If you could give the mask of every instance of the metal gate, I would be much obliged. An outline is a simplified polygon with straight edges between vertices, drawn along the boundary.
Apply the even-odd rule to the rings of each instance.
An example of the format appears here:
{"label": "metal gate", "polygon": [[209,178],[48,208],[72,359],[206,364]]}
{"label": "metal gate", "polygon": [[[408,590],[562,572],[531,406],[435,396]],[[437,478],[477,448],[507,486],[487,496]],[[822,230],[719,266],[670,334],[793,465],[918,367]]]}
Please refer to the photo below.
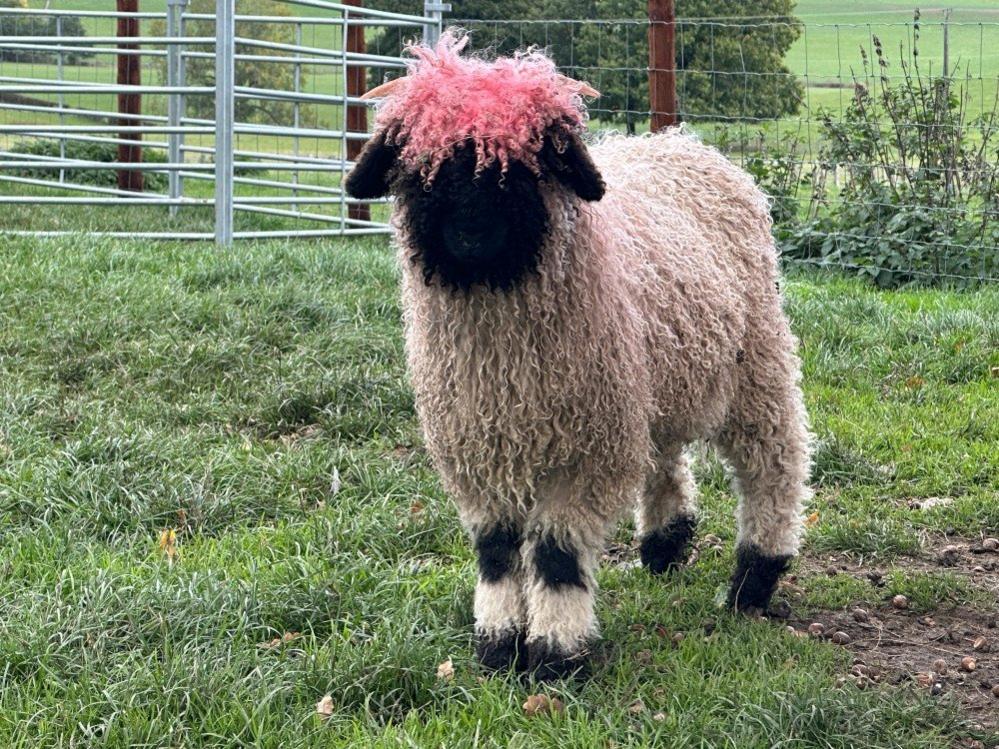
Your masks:
{"label": "metal gate", "polygon": [[339,186],[352,165],[349,157],[367,136],[358,86],[368,68],[382,74],[405,66],[403,59],[351,50],[351,37],[374,27],[393,34],[434,39],[439,35],[444,4],[427,2],[424,16],[405,15],[321,0],[271,0],[262,14],[253,0],[166,0],[165,13],[0,8],[0,205],[0,233],[51,236],[81,233],[149,239],[212,239],[228,245],[233,239],[371,234],[387,232],[385,201],[354,201]]}

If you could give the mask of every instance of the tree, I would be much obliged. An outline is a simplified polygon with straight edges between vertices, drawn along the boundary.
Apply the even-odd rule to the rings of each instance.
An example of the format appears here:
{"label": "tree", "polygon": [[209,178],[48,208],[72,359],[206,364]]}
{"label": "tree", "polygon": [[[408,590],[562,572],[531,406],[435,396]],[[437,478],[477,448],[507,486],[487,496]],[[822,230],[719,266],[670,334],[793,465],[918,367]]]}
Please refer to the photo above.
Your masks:
{"label": "tree", "polygon": [[[237,61],[235,68],[235,86],[290,91],[294,90],[294,69],[290,63],[263,61]],[[236,120],[288,124],[292,121],[293,102],[237,98],[235,104]],[[295,44],[294,25],[289,23],[236,22],[236,36],[284,44]],[[196,57],[187,59],[185,66],[187,84],[194,86],[215,86],[215,59]],[[187,96],[186,107],[189,116],[210,119],[214,118],[214,100],[209,96]],[[268,0],[258,0],[253,13],[267,16],[291,16],[291,11],[287,4]],[[186,21],[186,35],[215,37],[215,24],[213,20],[194,19]],[[215,15],[216,0],[191,0],[187,13]],[[289,52],[237,44],[236,53],[286,57]],[[153,35],[164,36],[166,32],[164,22],[158,21],[153,24]],[[166,81],[166,58],[158,58],[161,78]],[[307,66],[303,66],[301,80],[304,89]]]}
{"label": "tree", "polygon": [[[801,33],[800,23],[792,15],[797,0],[678,0],[677,57],[679,105],[683,119],[772,119],[797,112],[803,96],[802,85],[783,62],[784,55]],[[540,0],[530,3],[471,0],[455,3],[451,17],[474,19],[509,19],[486,24],[471,24],[474,45],[494,47],[501,54],[531,43],[546,47],[566,73],[589,81],[603,93],[601,99],[593,107],[594,116],[606,121],[623,122],[633,131],[637,120],[645,120],[649,107],[646,69],[648,65],[647,0]],[[400,33],[389,31],[378,33],[370,46],[381,54],[398,54]],[[413,0],[395,0],[389,3],[400,12],[419,13],[422,4]]]}
{"label": "tree", "polygon": [[[0,36],[57,36],[57,18],[53,16],[25,15],[1,15],[0,20]],[[49,51],[21,49],[0,47],[0,60],[31,62],[54,62],[57,58],[57,53]],[[87,35],[79,17],[68,16],[61,19],[61,36],[80,37]],[[82,47],[76,50],[64,53],[64,60],[70,64],[79,64],[82,59],[93,56]],[[0,8],[28,8],[27,0],[0,0]]]}

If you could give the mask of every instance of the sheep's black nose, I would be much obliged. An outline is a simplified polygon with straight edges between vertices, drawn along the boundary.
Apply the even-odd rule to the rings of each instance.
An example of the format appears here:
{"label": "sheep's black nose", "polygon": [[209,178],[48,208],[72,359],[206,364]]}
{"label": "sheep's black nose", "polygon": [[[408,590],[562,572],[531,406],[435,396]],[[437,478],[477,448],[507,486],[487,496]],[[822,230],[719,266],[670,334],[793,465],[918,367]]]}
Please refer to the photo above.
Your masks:
{"label": "sheep's black nose", "polygon": [[501,221],[488,225],[481,225],[470,227],[459,222],[446,222],[443,227],[442,236],[446,253],[457,262],[468,265],[473,264],[486,264],[495,260],[504,249],[506,231]]}

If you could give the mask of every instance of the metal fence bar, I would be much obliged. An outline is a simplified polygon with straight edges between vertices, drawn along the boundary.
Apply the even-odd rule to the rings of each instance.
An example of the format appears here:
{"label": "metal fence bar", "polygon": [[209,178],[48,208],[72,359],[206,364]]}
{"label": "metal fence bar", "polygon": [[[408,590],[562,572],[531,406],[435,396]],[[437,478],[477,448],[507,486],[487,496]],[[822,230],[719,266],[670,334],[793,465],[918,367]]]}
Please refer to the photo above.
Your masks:
{"label": "metal fence bar", "polygon": [[[173,162],[181,162],[184,139],[184,131],[180,128],[183,115],[183,94],[178,91],[173,91],[168,96],[168,121],[170,126],[179,129],[169,134],[169,146],[168,161]],[[183,48],[178,45],[171,45],[167,51],[167,83],[171,88],[180,89],[184,84],[184,67]],[[188,0],[167,0],[167,34],[173,38],[183,37],[183,13]],[[169,175],[169,196],[173,199],[179,199],[183,192],[183,178],[179,172],[173,170]],[[178,213],[178,205],[170,205],[170,217],[176,217]]]}
{"label": "metal fence bar", "polygon": [[215,117],[216,121],[215,208],[215,238],[217,245],[228,246],[232,244],[233,238],[234,157],[235,135],[234,131],[235,115],[235,0],[216,0],[216,92]]}

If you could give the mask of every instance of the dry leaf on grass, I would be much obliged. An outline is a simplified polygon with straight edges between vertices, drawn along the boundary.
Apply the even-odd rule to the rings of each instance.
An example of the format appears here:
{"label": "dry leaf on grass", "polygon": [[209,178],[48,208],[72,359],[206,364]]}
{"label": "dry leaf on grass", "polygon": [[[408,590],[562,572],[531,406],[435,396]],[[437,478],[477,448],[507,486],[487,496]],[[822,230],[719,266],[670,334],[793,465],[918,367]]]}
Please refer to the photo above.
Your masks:
{"label": "dry leaf on grass", "polygon": [[177,533],[175,529],[165,529],[160,532],[159,541],[159,548],[167,557],[170,563],[174,561],[178,554],[177,545]]}
{"label": "dry leaf on grass", "polygon": [[270,641],[258,643],[257,647],[263,649],[273,649],[297,639],[301,636],[299,632],[286,632],[281,637],[272,639]]}
{"label": "dry leaf on grass", "polygon": [[316,706],[316,713],[321,719],[325,720],[332,716],[334,709],[334,703],[331,695],[327,694],[323,698],[319,700]]}
{"label": "dry leaf on grass", "polygon": [[812,513],[805,519],[805,525],[808,527],[812,527],[816,525],[819,521],[820,516],[817,511]]}
{"label": "dry leaf on grass", "polygon": [[954,499],[950,497],[928,497],[921,499],[914,499],[910,500],[909,505],[910,509],[927,510],[937,507],[947,506],[953,503]]}
{"label": "dry leaf on grass", "polygon": [[530,695],[522,706],[525,715],[533,717],[544,714],[552,714],[564,712],[564,704],[557,698],[551,698],[544,694]]}
{"label": "dry leaf on grass", "polygon": [[438,665],[437,672],[437,678],[442,680],[449,681],[454,678],[455,673],[452,660],[450,657]]}

